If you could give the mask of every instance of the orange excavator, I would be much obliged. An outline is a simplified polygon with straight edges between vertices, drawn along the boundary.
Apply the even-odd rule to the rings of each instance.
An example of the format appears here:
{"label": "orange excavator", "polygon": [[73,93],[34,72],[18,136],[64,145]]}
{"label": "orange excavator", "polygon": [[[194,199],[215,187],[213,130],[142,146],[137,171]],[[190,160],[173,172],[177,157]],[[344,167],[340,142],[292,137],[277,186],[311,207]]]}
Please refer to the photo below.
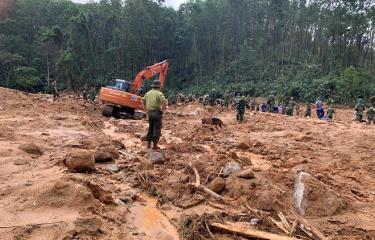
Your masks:
{"label": "orange excavator", "polygon": [[133,81],[133,82],[117,79],[114,86],[103,87],[100,92],[99,99],[105,105],[103,109],[103,116],[118,116],[123,113],[133,116],[135,119],[139,119],[143,114],[136,110],[143,110],[142,101],[143,97],[139,96],[141,88],[143,85],[145,80],[148,80],[159,74],[159,79],[163,88],[165,81],[166,75],[168,70],[169,64],[167,60],[155,64],[146,68],[138,73]]}

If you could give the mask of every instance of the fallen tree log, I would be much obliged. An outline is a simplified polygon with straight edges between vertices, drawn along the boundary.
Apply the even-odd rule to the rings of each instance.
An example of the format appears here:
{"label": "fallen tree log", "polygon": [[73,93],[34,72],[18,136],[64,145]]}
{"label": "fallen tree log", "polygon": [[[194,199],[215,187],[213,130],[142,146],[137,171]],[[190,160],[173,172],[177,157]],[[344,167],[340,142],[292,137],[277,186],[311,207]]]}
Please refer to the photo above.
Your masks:
{"label": "fallen tree log", "polygon": [[195,182],[194,184],[190,184],[190,186],[192,186],[198,190],[202,191],[213,197],[217,199],[223,200],[223,197],[214,192],[206,187],[202,185],[201,186],[200,178],[199,174],[196,168],[191,165],[188,166],[194,171],[195,177]]}
{"label": "fallen tree log", "polygon": [[287,236],[280,235],[263,231],[258,230],[243,226],[238,226],[231,224],[222,224],[213,222],[208,225],[213,229],[215,229],[239,235],[250,238],[255,238],[267,240],[294,240],[297,238],[294,238]]}

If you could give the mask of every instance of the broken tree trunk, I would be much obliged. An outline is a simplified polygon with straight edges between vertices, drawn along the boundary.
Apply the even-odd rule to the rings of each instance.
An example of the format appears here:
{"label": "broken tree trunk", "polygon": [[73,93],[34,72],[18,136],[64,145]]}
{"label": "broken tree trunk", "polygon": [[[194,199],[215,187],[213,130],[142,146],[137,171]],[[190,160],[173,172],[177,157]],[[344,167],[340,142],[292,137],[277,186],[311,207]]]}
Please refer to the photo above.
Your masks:
{"label": "broken tree trunk", "polygon": [[200,177],[198,172],[196,168],[191,165],[188,166],[192,169],[193,169],[195,176],[195,183],[193,184],[189,184],[195,188],[208,194],[216,199],[224,200],[222,199],[224,198],[206,187],[201,185],[200,181]]}
{"label": "broken tree trunk", "polygon": [[250,238],[255,238],[269,240],[294,240],[297,238],[292,238],[292,237],[275,234],[250,228],[248,227],[231,225],[227,224],[214,223],[210,223],[209,226],[213,229],[215,229],[239,235]]}
{"label": "broken tree trunk", "polygon": [[327,240],[327,238],[316,228],[310,224],[307,220],[302,217],[295,214],[294,214],[297,219],[303,224],[304,224],[304,225],[309,227],[311,232],[317,239],[322,240]]}

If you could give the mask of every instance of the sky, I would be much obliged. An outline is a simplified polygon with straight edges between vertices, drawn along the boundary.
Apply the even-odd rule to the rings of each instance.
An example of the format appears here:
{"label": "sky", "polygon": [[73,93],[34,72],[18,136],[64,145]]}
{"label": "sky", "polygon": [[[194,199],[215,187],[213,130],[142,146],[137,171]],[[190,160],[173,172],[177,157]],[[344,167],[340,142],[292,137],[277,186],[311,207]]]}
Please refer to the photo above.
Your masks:
{"label": "sky", "polygon": [[[174,7],[172,8],[178,9],[178,8],[180,4],[186,1],[187,0],[166,0],[165,2],[167,6]],[[74,2],[80,3],[84,3],[94,1],[96,0],[71,0]]]}

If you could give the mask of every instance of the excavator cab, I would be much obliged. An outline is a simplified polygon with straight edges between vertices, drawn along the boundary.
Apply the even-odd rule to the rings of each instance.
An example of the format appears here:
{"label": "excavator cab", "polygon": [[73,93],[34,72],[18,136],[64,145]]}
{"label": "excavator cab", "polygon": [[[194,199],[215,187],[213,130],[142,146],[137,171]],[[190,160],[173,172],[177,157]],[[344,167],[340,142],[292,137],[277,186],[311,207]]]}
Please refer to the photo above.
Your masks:
{"label": "excavator cab", "polygon": [[122,91],[129,92],[131,88],[132,84],[130,81],[126,81],[121,79],[116,79],[115,84],[114,88],[113,86],[112,88]]}

